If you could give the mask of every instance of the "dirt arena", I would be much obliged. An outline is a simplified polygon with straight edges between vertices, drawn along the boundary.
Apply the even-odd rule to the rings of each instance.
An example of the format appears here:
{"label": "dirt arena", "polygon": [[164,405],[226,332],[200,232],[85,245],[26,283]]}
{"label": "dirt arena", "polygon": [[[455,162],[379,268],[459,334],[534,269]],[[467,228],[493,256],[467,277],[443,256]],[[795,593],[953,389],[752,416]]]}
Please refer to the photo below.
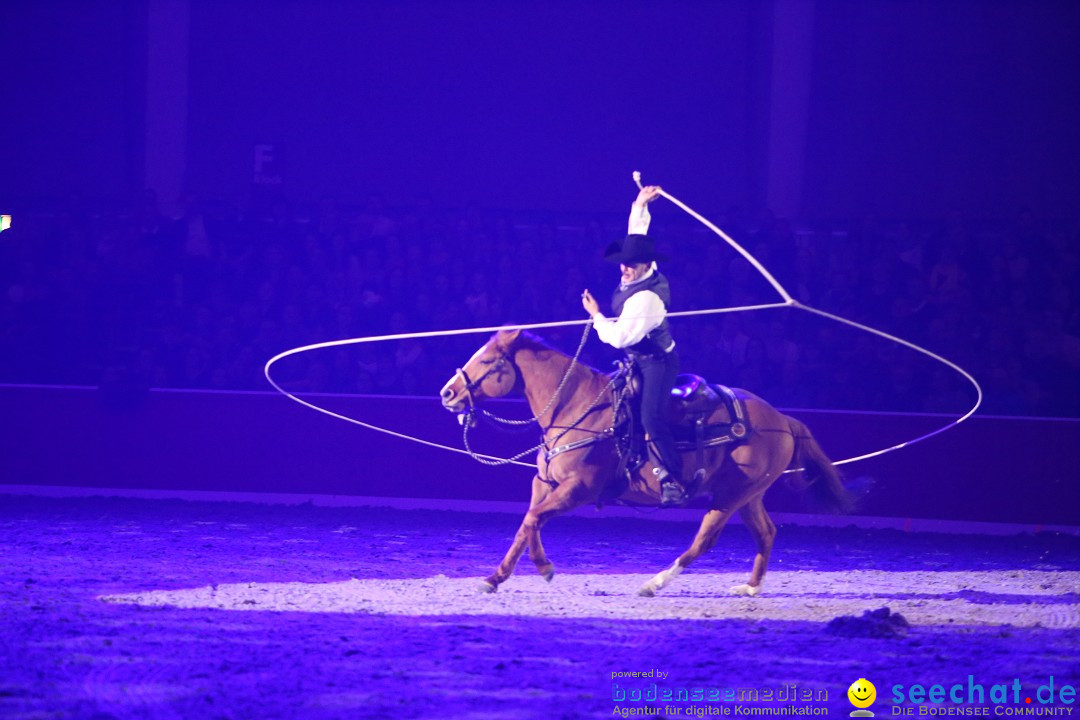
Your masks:
{"label": "dirt arena", "polygon": [[[646,713],[654,717],[699,717],[786,705],[761,693],[812,695],[796,706],[834,717],[848,716],[847,686],[863,676],[877,685],[876,715],[894,715],[893,686],[971,684],[1021,684],[1019,707],[1065,714],[1073,705],[1038,703],[1036,693],[1052,676],[1055,688],[1080,685],[1080,537],[1068,534],[964,535],[781,525],[765,592],[760,598],[731,597],[728,587],[745,581],[754,548],[744,527],[730,525],[713,551],[655,598],[637,597],[636,589],[686,548],[696,524],[627,518],[562,518],[545,527],[544,541],[557,572],[551,585],[540,579],[526,556],[516,575],[493,596],[475,590],[503,555],[521,517],[511,514],[113,498],[52,498],[0,494],[1,593],[0,718],[590,718]],[[654,682],[659,688],[757,691],[758,702],[649,702],[619,701],[619,693],[647,692]],[[910,626],[871,621],[828,622],[883,607],[902,615]],[[612,677],[638,671],[652,677]],[[990,716],[1003,709],[986,700]]]}

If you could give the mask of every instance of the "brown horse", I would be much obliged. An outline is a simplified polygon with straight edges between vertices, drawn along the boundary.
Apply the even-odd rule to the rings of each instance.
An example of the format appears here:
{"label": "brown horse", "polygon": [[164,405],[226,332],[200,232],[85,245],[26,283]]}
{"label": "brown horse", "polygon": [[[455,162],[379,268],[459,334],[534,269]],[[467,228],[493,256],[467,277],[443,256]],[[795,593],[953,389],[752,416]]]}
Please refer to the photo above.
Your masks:
{"label": "brown horse", "polygon": [[[610,377],[573,361],[527,332],[499,331],[441,389],[442,406],[453,412],[465,412],[485,398],[501,397],[516,389],[523,392],[544,433],[545,448],[571,448],[552,456],[540,449],[529,509],[506,556],[481,588],[490,593],[509,578],[526,547],[541,576],[550,581],[555,573],[541,542],[540,529],[548,520],[575,507],[599,501],[617,490],[616,503],[659,505],[661,491],[650,461],[634,472],[624,490],[620,486],[618,449],[610,431],[613,425],[613,401]],[[840,510],[847,509],[849,497],[834,466],[802,423],[782,414],[754,394],[738,389],[735,394],[743,401],[750,431],[743,442],[706,448],[702,456],[687,457],[684,486],[698,464],[705,466],[704,478],[696,485],[695,496],[710,497],[709,508],[690,547],[669,568],[657,574],[638,591],[651,597],[711,547],[727,522],[737,510],[756,541],[757,551],[748,583],[730,588],[737,595],[759,594],[777,529],[762,504],[763,494],[792,465],[803,468],[803,486],[810,486],[822,501]],[[710,415],[709,422],[731,422],[727,408],[722,404]]]}

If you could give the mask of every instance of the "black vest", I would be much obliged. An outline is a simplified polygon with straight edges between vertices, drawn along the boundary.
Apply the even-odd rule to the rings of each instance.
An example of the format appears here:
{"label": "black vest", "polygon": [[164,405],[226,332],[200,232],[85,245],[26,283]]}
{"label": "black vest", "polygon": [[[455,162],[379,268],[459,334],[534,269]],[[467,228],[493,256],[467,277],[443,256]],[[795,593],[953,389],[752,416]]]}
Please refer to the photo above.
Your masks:
{"label": "black vest", "polygon": [[[625,289],[617,288],[612,299],[612,309],[615,315],[620,315],[627,300],[633,295],[642,291],[651,291],[658,295],[666,310],[670,302],[670,291],[668,281],[659,271],[653,271],[652,275],[646,280],[636,283]],[[624,349],[628,352],[651,355],[662,355],[674,342],[668,328],[668,322],[666,316],[661,324],[650,332],[639,342]]]}

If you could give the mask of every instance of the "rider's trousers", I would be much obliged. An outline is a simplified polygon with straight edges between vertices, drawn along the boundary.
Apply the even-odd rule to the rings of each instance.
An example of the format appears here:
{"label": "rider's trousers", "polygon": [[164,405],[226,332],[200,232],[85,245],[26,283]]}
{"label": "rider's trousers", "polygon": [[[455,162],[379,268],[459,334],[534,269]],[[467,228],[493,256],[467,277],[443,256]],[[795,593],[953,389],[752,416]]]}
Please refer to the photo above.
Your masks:
{"label": "rider's trousers", "polygon": [[634,359],[641,377],[641,420],[643,428],[649,436],[663,466],[676,481],[681,477],[682,465],[681,457],[676,449],[674,437],[667,419],[668,405],[675,379],[679,371],[679,361],[676,350],[672,350],[660,356],[644,355],[635,355]]}

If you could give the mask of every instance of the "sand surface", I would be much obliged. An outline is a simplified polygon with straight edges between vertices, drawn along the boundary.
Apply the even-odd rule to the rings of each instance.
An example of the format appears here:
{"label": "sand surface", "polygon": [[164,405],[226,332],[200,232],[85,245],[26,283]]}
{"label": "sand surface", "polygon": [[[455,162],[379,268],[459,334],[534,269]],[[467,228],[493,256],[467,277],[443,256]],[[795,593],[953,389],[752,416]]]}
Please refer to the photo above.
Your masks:
{"label": "sand surface", "polygon": [[[647,708],[666,717],[702,716],[708,708],[777,707],[784,703],[655,703],[616,701],[619,692],[635,687],[790,689],[829,696],[815,705],[834,717],[848,716],[847,686],[862,676],[878,685],[877,717],[890,715],[892,686],[976,681],[987,687],[1019,679],[1026,698],[1053,675],[1055,686],[1080,684],[1080,538],[1064,535],[964,536],[848,528],[781,527],[765,594],[756,598],[730,596],[727,588],[745,581],[753,554],[750,538],[742,527],[729,526],[714,549],[655,598],[637,597],[636,589],[683,550],[694,532],[693,523],[579,518],[556,519],[543,533],[557,575],[548,585],[525,557],[517,574],[494,595],[477,595],[476,586],[502,557],[520,518],[503,514],[96,498],[56,499],[0,495],[0,627],[0,718],[364,718],[542,718],[614,717],[616,709]],[[866,634],[834,634],[827,621],[884,607],[904,615],[907,631],[880,638],[868,622]],[[613,678],[613,674],[651,671],[653,678]]]}

